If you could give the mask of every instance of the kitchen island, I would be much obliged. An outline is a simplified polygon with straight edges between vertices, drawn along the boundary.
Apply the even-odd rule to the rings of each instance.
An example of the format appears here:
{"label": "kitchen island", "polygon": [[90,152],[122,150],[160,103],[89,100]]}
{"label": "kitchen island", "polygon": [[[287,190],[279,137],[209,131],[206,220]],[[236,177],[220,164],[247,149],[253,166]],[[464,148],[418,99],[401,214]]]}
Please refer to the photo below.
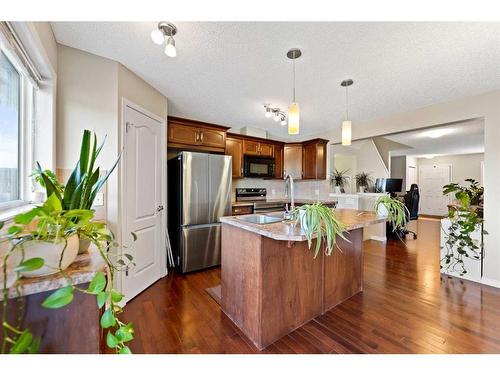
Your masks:
{"label": "kitchen island", "polygon": [[314,242],[312,249],[308,249],[307,240],[299,224],[288,221],[284,221],[268,224],[257,224],[245,220],[245,216],[251,215],[224,217],[220,219],[222,224],[221,297],[221,307],[224,312],[258,348],[262,349],[319,315],[363,290],[363,228],[369,225],[384,222],[387,218],[377,216],[374,212],[342,209],[337,209],[336,216],[346,227],[345,235],[348,241],[337,237],[337,247],[329,257],[322,250],[314,259]]}

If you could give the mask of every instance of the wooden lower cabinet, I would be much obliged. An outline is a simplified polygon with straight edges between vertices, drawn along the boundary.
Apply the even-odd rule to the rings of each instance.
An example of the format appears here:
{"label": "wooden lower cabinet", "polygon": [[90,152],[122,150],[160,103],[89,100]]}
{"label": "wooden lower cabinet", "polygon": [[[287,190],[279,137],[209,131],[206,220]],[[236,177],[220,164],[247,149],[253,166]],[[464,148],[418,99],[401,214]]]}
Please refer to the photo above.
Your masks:
{"label": "wooden lower cabinet", "polygon": [[236,216],[239,215],[243,215],[252,214],[253,212],[253,205],[244,206],[236,205],[234,206],[232,206],[232,215]]}
{"label": "wooden lower cabinet", "polygon": [[234,179],[243,178],[243,140],[236,138],[229,138],[229,136],[226,140],[225,154],[232,156],[232,178]]}

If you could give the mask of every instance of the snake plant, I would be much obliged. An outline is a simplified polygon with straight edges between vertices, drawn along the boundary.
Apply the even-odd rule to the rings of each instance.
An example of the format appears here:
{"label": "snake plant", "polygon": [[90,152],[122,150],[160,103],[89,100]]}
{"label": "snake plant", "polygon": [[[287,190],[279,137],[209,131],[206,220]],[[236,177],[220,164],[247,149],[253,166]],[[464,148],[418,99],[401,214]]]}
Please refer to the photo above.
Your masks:
{"label": "snake plant", "polygon": [[97,194],[113,171],[119,160],[119,156],[106,175],[101,176],[101,172],[99,167],[94,169],[96,161],[104,145],[106,139],[97,147],[97,137],[94,131],[93,142],[91,142],[91,132],[88,130],[84,130],[81,146],[79,159],[66,184],[63,188],[55,182],[53,176],[41,168],[40,164],[38,164],[33,174],[38,181],[42,181],[41,185],[46,188],[47,198],[54,194],[61,201],[63,210],[84,209],[90,209],[95,199]]}
{"label": "snake plant", "polygon": [[325,248],[326,255],[331,255],[336,244],[336,237],[337,235],[346,240],[347,240],[344,235],[345,228],[341,221],[336,218],[334,209],[328,207],[321,203],[314,203],[300,206],[295,208],[293,212],[296,222],[301,224],[302,229],[307,239],[309,249],[311,249],[313,239],[316,238],[314,258],[316,258],[323,242],[323,240],[326,241]]}

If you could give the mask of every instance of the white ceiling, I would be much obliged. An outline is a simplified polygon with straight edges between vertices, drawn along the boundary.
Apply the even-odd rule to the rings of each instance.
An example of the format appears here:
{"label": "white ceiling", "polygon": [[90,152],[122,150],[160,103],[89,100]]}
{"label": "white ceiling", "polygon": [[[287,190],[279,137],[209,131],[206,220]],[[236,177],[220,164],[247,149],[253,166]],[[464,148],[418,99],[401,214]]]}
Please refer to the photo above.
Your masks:
{"label": "white ceiling", "polygon": [[353,78],[354,84],[350,90],[350,115],[355,124],[396,113],[500,88],[500,23],[419,23],[315,22],[175,22],[179,33],[175,36],[178,54],[174,59],[166,57],[161,46],[153,44],[149,34],[157,24],[153,22],[53,22],[52,26],[58,42],[119,61],[166,95],[169,100],[169,114],[240,128],[246,126],[264,129],[276,137],[286,138],[286,128],[264,117],[263,103],[271,103],[285,109],[290,102],[292,87],[292,65],[285,55],[290,47],[300,47],[304,54],[296,63],[297,97],[301,110],[301,137],[321,133],[338,126],[343,119],[345,103],[345,90],[338,85],[344,78]]}
{"label": "white ceiling", "polygon": [[[412,147],[408,149],[391,151],[391,155],[395,156],[400,155],[413,155],[419,157],[445,155],[452,155],[478,153],[484,153],[484,120],[472,120],[458,123],[451,125],[436,127],[397,134],[385,136],[383,137],[388,139]],[[433,138],[439,135],[439,137]]]}

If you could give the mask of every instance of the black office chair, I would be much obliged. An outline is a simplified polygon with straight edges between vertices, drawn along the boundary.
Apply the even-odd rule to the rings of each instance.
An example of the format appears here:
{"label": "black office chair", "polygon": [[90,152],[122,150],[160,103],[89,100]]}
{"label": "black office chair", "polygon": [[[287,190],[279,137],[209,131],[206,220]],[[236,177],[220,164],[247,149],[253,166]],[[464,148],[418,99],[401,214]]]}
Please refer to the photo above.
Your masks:
{"label": "black office chair", "polygon": [[[408,211],[406,217],[407,215],[407,221],[416,220],[418,219],[418,211],[420,194],[419,193],[419,189],[417,184],[412,184],[409,191],[405,194],[404,198],[404,202],[406,207]],[[413,234],[413,238],[416,239],[418,235],[414,232],[406,229],[404,231],[404,236],[410,233]]]}
{"label": "black office chair", "polygon": [[[404,196],[404,203],[408,211],[407,210],[406,216],[407,222],[418,219],[418,211],[420,194],[419,193],[419,189],[417,184],[412,184],[409,191],[408,190]],[[414,239],[417,239],[417,233],[414,232],[407,229],[406,228],[402,230],[394,231],[391,224],[387,223],[387,236],[393,236],[393,238],[397,238],[401,239],[405,238],[407,234],[412,234]]]}

